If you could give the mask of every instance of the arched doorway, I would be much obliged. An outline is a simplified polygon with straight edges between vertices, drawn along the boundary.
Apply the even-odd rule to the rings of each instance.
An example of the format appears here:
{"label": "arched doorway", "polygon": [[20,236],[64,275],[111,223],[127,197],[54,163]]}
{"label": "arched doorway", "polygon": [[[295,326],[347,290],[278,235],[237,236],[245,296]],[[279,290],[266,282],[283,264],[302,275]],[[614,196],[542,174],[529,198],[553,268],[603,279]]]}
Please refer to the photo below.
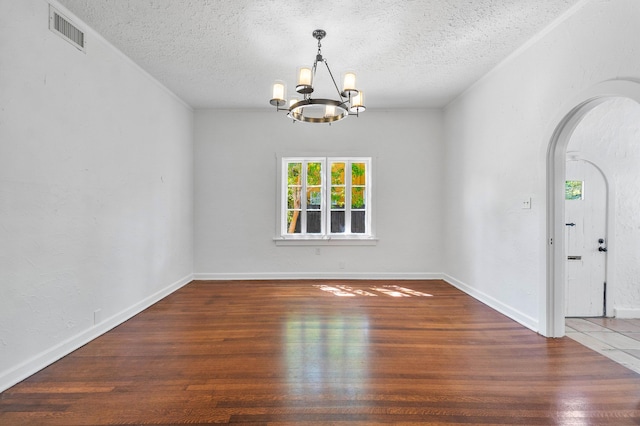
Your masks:
{"label": "arched doorway", "polygon": [[628,98],[640,103],[640,83],[626,80],[612,80],[597,85],[585,92],[569,104],[564,113],[554,122],[558,123],[553,130],[547,153],[547,214],[546,225],[547,237],[546,241],[547,253],[547,276],[543,311],[541,332],[548,337],[562,337],[565,333],[564,319],[565,305],[566,249],[565,232],[566,227],[565,218],[565,184],[567,148],[571,137],[575,129],[585,116],[596,107],[613,98]]}
{"label": "arched doorway", "polygon": [[[609,187],[605,173],[596,162],[583,157],[581,151],[568,151],[566,169],[565,204],[565,244],[566,250],[565,317],[607,317],[607,270],[609,235],[608,217],[609,205]],[[571,137],[570,146],[577,138]],[[598,108],[608,107],[607,102]],[[584,118],[588,122],[590,115]]]}

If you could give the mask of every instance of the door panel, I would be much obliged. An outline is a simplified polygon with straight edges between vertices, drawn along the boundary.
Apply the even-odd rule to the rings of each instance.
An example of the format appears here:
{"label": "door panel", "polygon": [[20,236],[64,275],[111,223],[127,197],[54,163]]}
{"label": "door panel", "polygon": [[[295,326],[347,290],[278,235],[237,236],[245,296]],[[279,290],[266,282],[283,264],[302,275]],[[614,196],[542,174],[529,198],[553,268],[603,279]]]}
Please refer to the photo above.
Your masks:
{"label": "door panel", "polygon": [[[601,172],[593,164],[580,160],[567,161],[566,174],[566,181],[582,181],[582,197],[565,201],[565,215],[566,223],[565,230],[567,254],[566,276],[566,306],[565,315],[571,317],[604,316],[605,287],[606,275],[606,252],[599,251],[599,247],[606,247],[606,226],[607,196],[605,180]],[[605,243],[599,244],[599,239],[603,239]]]}

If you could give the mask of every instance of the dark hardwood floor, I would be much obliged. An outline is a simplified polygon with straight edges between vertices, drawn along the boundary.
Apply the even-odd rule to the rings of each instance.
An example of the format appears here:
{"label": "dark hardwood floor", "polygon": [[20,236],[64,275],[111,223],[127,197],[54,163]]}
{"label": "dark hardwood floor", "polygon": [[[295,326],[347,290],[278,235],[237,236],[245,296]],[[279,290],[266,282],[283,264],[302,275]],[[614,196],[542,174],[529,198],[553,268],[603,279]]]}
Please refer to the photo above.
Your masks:
{"label": "dark hardwood floor", "polygon": [[[55,425],[172,424],[238,423],[249,424],[442,424],[613,425],[640,424],[640,375],[568,339],[545,339],[441,281],[197,281],[190,284],[125,323],[0,395],[0,425],[42,424]],[[319,285],[347,285],[340,297]]]}

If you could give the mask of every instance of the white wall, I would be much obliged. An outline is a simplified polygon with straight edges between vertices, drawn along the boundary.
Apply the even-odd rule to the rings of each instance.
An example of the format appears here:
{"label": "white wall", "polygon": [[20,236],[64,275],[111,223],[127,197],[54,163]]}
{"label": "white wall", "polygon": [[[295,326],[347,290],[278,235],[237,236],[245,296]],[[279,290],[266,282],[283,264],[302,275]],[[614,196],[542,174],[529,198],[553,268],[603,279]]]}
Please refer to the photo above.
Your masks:
{"label": "white wall", "polygon": [[[640,105],[631,99],[617,98],[606,102],[596,107],[585,116],[572,135],[567,149],[570,155],[593,162],[606,174],[609,184],[613,215],[609,219],[612,232],[609,236],[609,264],[607,269],[608,309],[610,314],[627,316],[640,317],[640,196],[638,192],[640,185]],[[587,186],[585,196],[589,195]]]}
{"label": "white wall", "polygon": [[[283,114],[268,110],[252,112],[197,110],[195,117],[195,196],[196,250],[195,273],[198,278],[375,277],[415,278],[439,275],[442,271],[442,116],[440,111],[427,110],[409,111],[367,111],[358,118],[352,117],[332,125],[315,125],[295,124]],[[276,246],[273,239],[276,235],[276,188],[276,155],[349,155],[374,157],[374,211],[378,241],[377,246],[321,246],[319,256],[313,246]],[[345,263],[345,269],[339,269],[340,261]]]}
{"label": "white wall", "polygon": [[193,111],[86,27],[87,53],[82,53],[48,30],[48,3],[43,0],[0,1],[0,257],[0,390],[4,389],[133,314],[167,292],[189,281],[193,270]]}
{"label": "white wall", "polygon": [[[445,164],[446,270],[451,281],[534,330],[539,330],[546,301],[546,181],[546,153],[552,133],[562,113],[569,113],[569,100],[602,81],[614,78],[640,78],[640,42],[637,25],[640,20],[640,2],[633,0],[594,0],[588,2],[565,20],[491,72],[445,109]],[[531,197],[532,210],[521,209],[521,203]]]}

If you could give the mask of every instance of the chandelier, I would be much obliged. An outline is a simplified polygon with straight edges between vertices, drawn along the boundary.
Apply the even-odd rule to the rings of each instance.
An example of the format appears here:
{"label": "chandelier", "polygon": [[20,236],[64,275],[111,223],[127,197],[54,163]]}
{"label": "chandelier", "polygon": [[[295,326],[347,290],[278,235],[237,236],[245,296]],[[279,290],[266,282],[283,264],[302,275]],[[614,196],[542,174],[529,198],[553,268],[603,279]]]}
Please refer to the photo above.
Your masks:
{"label": "chandelier", "polygon": [[[313,37],[318,40],[318,48],[313,67],[300,67],[298,71],[298,79],[295,92],[302,95],[302,99],[295,98],[289,99],[288,108],[280,108],[287,105],[287,101],[285,97],[286,87],[283,81],[276,81],[273,86],[272,98],[269,103],[276,107],[276,111],[286,111],[288,116],[296,121],[311,123],[330,123],[341,120],[350,115],[358,116],[359,112],[365,111],[363,92],[355,88],[355,73],[351,72],[344,73],[342,90],[339,89],[337,84],[326,60],[321,54],[321,40],[327,35],[324,30],[319,29],[312,32]],[[312,98],[318,62],[324,63],[337,93],[336,99]]]}

